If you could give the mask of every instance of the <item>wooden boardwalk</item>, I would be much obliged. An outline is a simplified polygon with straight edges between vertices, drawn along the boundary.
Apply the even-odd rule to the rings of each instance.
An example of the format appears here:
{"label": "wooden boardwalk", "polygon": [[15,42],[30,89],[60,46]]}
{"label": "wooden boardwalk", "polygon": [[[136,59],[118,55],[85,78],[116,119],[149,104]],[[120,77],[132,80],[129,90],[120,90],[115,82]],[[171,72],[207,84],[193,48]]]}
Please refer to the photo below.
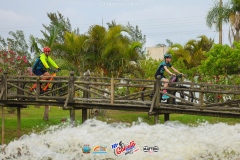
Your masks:
{"label": "wooden boardwalk", "polygon": [[[77,77],[72,73],[68,76],[59,76],[55,77],[49,90],[43,94],[40,94],[40,89],[37,89],[36,92],[30,92],[30,87],[34,84],[46,83],[50,81],[44,81],[35,76],[12,76],[5,73],[1,76],[0,97],[0,105],[4,107],[15,107],[20,108],[29,105],[43,105],[60,106],[65,110],[69,110],[72,112],[71,117],[74,121],[74,110],[78,109],[82,109],[83,122],[87,119],[87,109],[94,109],[127,110],[147,112],[150,115],[157,116],[164,113],[165,120],[169,120],[169,114],[177,113],[180,114],[187,114],[222,117],[236,118],[240,118],[240,104],[239,100],[240,94],[240,86],[236,85],[226,85],[200,84],[188,82],[180,82],[172,83],[168,90],[169,99],[164,101],[160,100],[162,87],[160,80],[149,80],[139,79],[117,78],[92,77],[89,75]],[[180,85],[185,86],[186,87],[177,87]],[[152,97],[148,96],[152,94]],[[210,101],[207,99],[213,99]]]}

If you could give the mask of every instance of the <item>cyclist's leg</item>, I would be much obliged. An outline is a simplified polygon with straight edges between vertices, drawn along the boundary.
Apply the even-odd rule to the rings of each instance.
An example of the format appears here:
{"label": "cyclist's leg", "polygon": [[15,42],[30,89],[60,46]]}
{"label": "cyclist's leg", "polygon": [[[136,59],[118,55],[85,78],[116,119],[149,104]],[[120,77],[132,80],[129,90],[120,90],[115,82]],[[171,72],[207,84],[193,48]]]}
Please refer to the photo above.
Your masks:
{"label": "cyclist's leg", "polygon": [[[163,83],[164,81],[164,87],[168,87],[168,82],[170,81],[166,78],[164,76],[161,80]],[[163,94],[162,99],[168,99],[170,97],[165,94]],[[164,89],[163,92],[166,93],[167,91],[168,90]]]}
{"label": "cyclist's leg", "polygon": [[[34,70],[33,73],[37,76],[42,76],[43,74],[41,70]],[[36,82],[30,89],[30,91],[32,91],[36,89],[37,86]]]}
{"label": "cyclist's leg", "polygon": [[41,78],[43,80],[47,80],[51,78],[52,76],[50,73],[44,70],[42,71],[43,75],[42,73]]}
{"label": "cyclist's leg", "polygon": [[[50,73],[44,70],[42,71],[43,73],[42,77],[41,75],[41,80],[50,80],[52,76]],[[48,88],[50,83],[46,83],[46,84],[43,88],[42,86],[43,91],[46,91]]]}
{"label": "cyclist's leg", "polygon": [[[163,83],[164,87],[168,87],[168,82],[170,81],[166,78],[164,77],[160,80],[165,83],[164,84]],[[164,88],[163,92],[167,92],[166,88],[165,90]]]}

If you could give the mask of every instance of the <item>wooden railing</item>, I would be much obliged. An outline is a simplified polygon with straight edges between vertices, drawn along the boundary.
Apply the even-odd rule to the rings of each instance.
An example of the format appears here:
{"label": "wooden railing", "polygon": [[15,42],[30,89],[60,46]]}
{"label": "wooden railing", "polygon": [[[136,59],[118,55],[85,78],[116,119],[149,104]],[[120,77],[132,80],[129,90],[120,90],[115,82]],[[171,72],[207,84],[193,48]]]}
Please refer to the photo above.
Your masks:
{"label": "wooden railing", "polygon": [[[36,76],[12,76],[5,73],[1,76],[0,93],[0,100],[45,101],[57,101],[64,102],[64,108],[67,109],[69,103],[86,103],[93,104],[93,103],[106,105],[123,104],[130,105],[149,106],[149,113],[153,113],[153,109],[160,109],[164,107],[173,108],[192,110],[191,109],[202,111],[206,110],[208,111],[239,112],[240,110],[239,100],[240,96],[240,86],[236,85],[222,85],[201,83],[183,82],[170,83],[175,87],[171,87],[165,88],[169,91],[166,94],[171,97],[165,101],[160,100],[163,88],[162,83],[159,78],[156,80],[133,79],[123,78],[93,77],[89,75],[78,77],[71,72],[69,76],[55,76],[53,81],[44,80],[40,80],[40,78]],[[39,87],[41,82],[43,84],[49,82],[56,86],[53,87],[48,91],[40,95],[40,90],[38,86],[36,92],[30,92],[29,88],[36,83]],[[178,85],[186,86],[184,88],[177,87]],[[186,94],[182,98],[179,93]],[[152,93],[153,97],[148,96]],[[191,92],[191,97],[188,96]]]}

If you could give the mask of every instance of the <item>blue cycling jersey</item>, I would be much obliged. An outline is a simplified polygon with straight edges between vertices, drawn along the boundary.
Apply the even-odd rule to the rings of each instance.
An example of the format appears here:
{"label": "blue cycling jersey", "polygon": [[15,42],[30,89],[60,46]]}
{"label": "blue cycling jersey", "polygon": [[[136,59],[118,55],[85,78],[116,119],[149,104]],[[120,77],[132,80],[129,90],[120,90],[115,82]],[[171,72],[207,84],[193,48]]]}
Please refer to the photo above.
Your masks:
{"label": "blue cycling jersey", "polygon": [[171,67],[173,66],[169,63],[167,63],[165,61],[161,62],[155,74],[155,79],[159,74],[160,76],[165,78],[164,74],[165,68],[164,70],[164,66],[172,68]]}

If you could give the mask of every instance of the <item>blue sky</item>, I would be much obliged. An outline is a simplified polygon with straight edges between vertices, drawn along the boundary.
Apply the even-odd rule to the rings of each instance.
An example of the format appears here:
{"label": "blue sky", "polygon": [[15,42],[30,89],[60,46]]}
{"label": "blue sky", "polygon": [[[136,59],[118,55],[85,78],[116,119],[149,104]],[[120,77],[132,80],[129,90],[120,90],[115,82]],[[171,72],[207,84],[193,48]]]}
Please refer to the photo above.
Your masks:
{"label": "blue sky", "polygon": [[[118,23],[125,25],[129,22],[133,26],[138,25],[143,34],[146,35],[147,40],[146,47],[154,46],[159,43],[167,44],[165,39],[168,39],[175,43],[185,44],[188,40],[197,38],[197,36],[204,35],[210,38],[214,38],[216,43],[218,42],[218,34],[215,30],[215,28],[209,29],[206,25],[206,20],[205,20],[207,13],[215,2],[211,0],[91,0],[87,1],[75,0],[0,0],[0,35],[5,38],[8,37],[8,32],[10,31],[23,30],[27,38],[31,34],[36,37],[42,37],[40,30],[43,30],[42,24],[49,24],[49,19],[46,14],[52,12],[56,13],[60,12],[64,17],[69,19],[73,29],[80,28],[80,33],[86,33],[90,26],[97,24],[107,26],[106,23],[114,20]],[[228,45],[228,26],[225,25],[223,29],[223,43]],[[223,0],[224,4],[227,0]]]}

